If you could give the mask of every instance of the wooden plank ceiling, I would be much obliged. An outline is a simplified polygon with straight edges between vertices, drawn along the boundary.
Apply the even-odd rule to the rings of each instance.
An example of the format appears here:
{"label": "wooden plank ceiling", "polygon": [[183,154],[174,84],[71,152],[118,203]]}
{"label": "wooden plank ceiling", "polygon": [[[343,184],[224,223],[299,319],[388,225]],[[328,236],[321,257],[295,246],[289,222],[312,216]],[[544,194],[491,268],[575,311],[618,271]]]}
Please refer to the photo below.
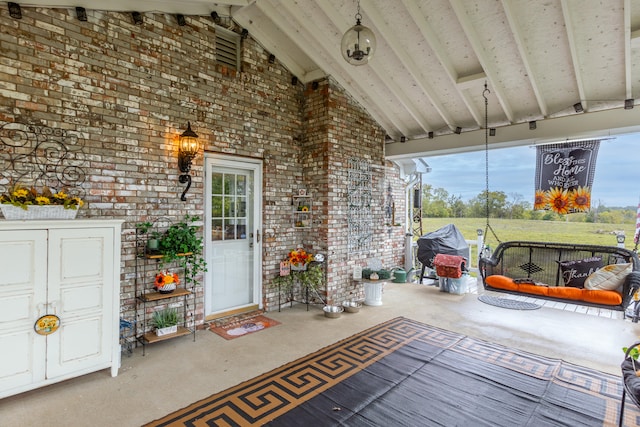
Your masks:
{"label": "wooden plank ceiling", "polygon": [[[484,148],[485,110],[483,94],[485,82],[488,87],[488,125],[497,130],[491,146],[519,145],[552,139],[616,134],[640,130],[640,108],[624,110],[625,101],[636,103],[640,97],[640,0],[361,0],[362,23],[373,31],[377,39],[377,51],[368,65],[355,67],[345,62],[340,51],[341,36],[355,23],[357,0],[143,0],[77,1],[65,5],[65,0],[20,1],[21,5],[82,6],[86,9],[175,13],[187,15],[208,15],[214,11],[244,29],[304,84],[329,75],[349,92],[387,132],[386,156],[396,159]],[[583,108],[579,113],[574,106],[579,103]],[[530,129],[529,123],[534,121],[537,129]]]}

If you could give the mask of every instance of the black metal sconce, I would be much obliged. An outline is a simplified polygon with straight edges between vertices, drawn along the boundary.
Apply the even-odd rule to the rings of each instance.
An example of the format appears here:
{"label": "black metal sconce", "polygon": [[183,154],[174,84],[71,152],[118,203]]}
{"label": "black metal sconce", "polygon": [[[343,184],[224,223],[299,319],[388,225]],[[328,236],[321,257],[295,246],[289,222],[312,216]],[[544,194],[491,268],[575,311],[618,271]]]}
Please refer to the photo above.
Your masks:
{"label": "black metal sconce", "polygon": [[489,131],[489,135],[492,136],[496,136],[496,128],[490,128]]}
{"label": "black metal sconce", "polygon": [[315,82],[312,82],[312,90],[316,91],[319,87],[319,83],[317,81],[313,81]]}
{"label": "black metal sconce", "polygon": [[400,142],[403,143],[407,142],[406,141],[406,137],[405,136],[401,136],[400,138]]}
{"label": "black metal sconce", "polygon": [[579,102],[575,104],[574,103],[573,107],[576,113],[579,113],[584,111],[583,107],[581,103],[582,102]]}
{"label": "black metal sconce", "polygon": [[190,188],[191,184],[191,176],[189,173],[191,169],[192,162],[199,150],[198,135],[191,129],[190,122],[188,122],[188,127],[180,136],[179,142],[178,161],[178,166],[181,173],[179,177],[179,182],[187,185],[181,196],[181,201],[186,201],[186,194]]}
{"label": "black metal sconce", "polygon": [[273,64],[275,61],[275,56],[274,54],[270,54],[268,58],[268,62],[271,64]]}
{"label": "black metal sconce", "polygon": [[8,4],[9,16],[15,19],[21,19],[22,17],[20,4],[13,2],[9,2]]}
{"label": "black metal sconce", "polygon": [[210,16],[216,24],[220,23],[221,19],[221,18],[217,12],[216,11],[212,11]]}
{"label": "black metal sconce", "polygon": [[291,81],[291,85],[296,86],[298,83],[298,78],[296,76],[292,76]]}
{"label": "black metal sconce", "polygon": [[633,109],[634,107],[634,99],[625,99],[624,104],[624,109]]}
{"label": "black metal sconce", "polygon": [[176,20],[179,26],[185,26],[186,24],[186,20],[184,15],[182,14],[178,14],[174,17],[176,17]]}
{"label": "black metal sconce", "polygon": [[454,133],[457,134],[461,134],[462,128],[460,127],[456,127]]}
{"label": "black metal sconce", "polygon": [[534,130],[537,128],[537,124],[536,121],[530,121],[529,124],[529,128],[530,130]]}
{"label": "black metal sconce", "polygon": [[428,134],[428,139],[433,139],[434,137],[434,133],[433,131],[429,131]]}
{"label": "black metal sconce", "polygon": [[88,20],[86,12],[86,9],[83,7],[76,7],[76,11],[77,19],[80,21],[85,22]]}
{"label": "black metal sconce", "polygon": [[241,38],[244,39],[248,38],[249,34],[249,31],[246,29],[242,29],[241,34]]}

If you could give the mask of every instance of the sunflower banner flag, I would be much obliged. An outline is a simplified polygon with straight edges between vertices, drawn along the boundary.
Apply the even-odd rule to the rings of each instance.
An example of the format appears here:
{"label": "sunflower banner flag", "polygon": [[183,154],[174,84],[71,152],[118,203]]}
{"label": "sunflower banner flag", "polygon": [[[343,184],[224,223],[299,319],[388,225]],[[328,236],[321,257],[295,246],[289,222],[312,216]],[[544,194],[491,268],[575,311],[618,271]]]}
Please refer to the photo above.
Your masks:
{"label": "sunflower banner flag", "polygon": [[560,214],[564,214],[589,211],[591,202],[591,190],[595,171],[596,159],[600,140],[586,140],[582,141],[543,145],[537,146],[536,161],[536,180],[534,210],[551,210]]}

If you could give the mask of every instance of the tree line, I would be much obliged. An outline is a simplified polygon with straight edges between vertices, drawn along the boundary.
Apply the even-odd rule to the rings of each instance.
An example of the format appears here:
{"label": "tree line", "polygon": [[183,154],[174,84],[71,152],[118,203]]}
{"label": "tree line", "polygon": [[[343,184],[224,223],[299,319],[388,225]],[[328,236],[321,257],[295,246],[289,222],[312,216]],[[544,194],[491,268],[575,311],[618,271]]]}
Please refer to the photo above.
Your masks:
{"label": "tree line", "polygon": [[[551,211],[533,210],[533,204],[525,199],[520,193],[507,193],[500,191],[489,191],[488,196],[489,217],[494,218],[513,219],[584,222],[618,224],[635,223],[636,219],[636,209],[631,207],[607,207],[600,203],[591,203],[590,212],[561,215]],[[487,190],[483,191],[473,198],[466,202],[459,196],[449,194],[444,188],[435,188],[427,183],[422,185],[422,216],[436,218],[485,218],[487,211]]]}

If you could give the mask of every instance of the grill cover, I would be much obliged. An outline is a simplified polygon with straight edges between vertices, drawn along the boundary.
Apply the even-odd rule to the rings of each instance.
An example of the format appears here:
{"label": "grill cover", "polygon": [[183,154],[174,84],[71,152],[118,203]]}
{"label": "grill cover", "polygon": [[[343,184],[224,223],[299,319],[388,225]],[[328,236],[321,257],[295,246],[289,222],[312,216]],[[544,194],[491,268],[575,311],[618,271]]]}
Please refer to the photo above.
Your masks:
{"label": "grill cover", "polygon": [[419,238],[417,242],[418,250],[418,260],[425,266],[432,269],[435,269],[433,262],[436,255],[438,254],[457,255],[463,257],[466,261],[467,266],[470,258],[470,252],[469,247],[461,233],[453,224],[449,224],[439,229],[428,233]]}

